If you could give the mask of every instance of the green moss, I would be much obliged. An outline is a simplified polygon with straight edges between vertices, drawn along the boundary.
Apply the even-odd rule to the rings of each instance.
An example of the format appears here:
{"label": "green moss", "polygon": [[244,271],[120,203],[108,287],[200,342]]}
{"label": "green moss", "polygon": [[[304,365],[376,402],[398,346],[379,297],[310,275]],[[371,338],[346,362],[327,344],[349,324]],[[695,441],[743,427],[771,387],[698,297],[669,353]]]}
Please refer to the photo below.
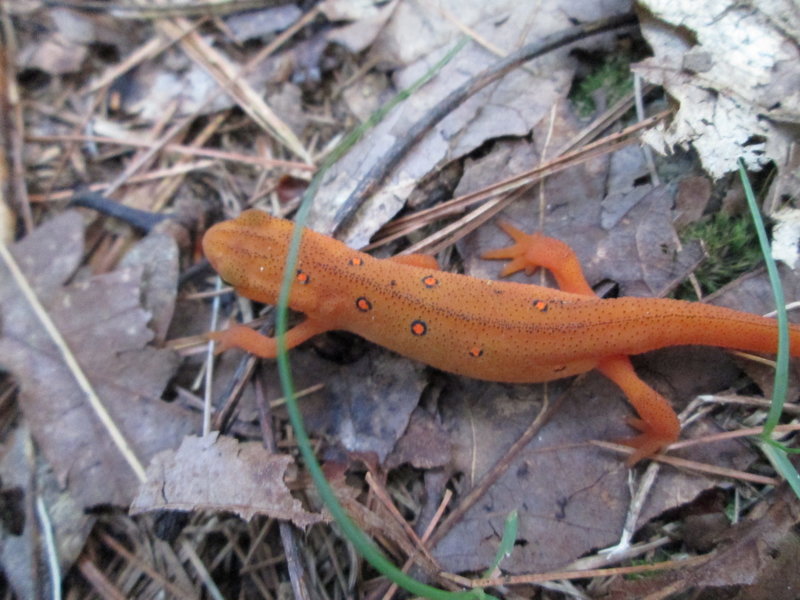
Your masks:
{"label": "green moss", "polygon": [[[751,219],[748,215],[734,216],[718,213],[708,220],[691,225],[683,231],[682,238],[686,241],[699,239],[703,241],[708,256],[694,272],[704,294],[713,293],[729,282],[758,266],[762,260],[755,229]],[[692,286],[687,282],[682,285],[676,293],[677,298],[696,300],[696,295]]]}
{"label": "green moss", "polygon": [[630,70],[631,56],[624,52],[608,56],[588,75],[575,83],[570,96],[575,109],[579,116],[587,117],[595,113],[596,107],[593,95],[597,90],[605,89],[609,105],[615,102],[632,90],[633,78]]}
{"label": "green moss", "polygon": [[[647,559],[633,559],[629,562],[631,566],[645,566],[643,565],[657,567],[658,563],[676,559],[675,555],[670,554],[662,549],[657,549],[651,558]],[[663,571],[655,569],[652,571],[648,572],[628,574],[623,577],[627,580],[641,580],[660,575]]]}

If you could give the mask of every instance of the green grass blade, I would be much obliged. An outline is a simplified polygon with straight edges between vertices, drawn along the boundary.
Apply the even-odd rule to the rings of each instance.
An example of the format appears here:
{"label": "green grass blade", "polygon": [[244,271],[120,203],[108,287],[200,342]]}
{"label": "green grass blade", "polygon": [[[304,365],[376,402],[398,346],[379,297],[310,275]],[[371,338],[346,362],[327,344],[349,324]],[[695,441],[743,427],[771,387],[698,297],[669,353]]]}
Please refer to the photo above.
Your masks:
{"label": "green grass blade", "polygon": [[775,300],[778,328],[779,333],[773,399],[762,436],[768,440],[779,421],[787,393],[789,354],[789,343],[788,320],[782,284],[771,250],[759,209],[742,160],[739,159],[739,171],[748,204],[756,229],[761,249]]}
{"label": "green grass blade", "polygon": [[512,553],[517,538],[518,526],[518,510],[512,510],[507,517],[505,521],[503,535],[493,562],[483,575],[484,580],[490,578],[499,565],[501,561]]}
{"label": "green grass blade", "polygon": [[756,203],[755,196],[746,173],[744,162],[739,159],[739,171],[749,208],[754,221],[775,300],[779,335],[773,397],[763,431],[760,436],[760,447],[778,473],[783,477],[792,488],[796,495],[800,498],[800,475],[787,457],[787,449],[771,438],[772,434],[780,419],[787,394],[789,357],[789,332],[788,319],[782,285],[776,265],[773,258],[761,216]]}
{"label": "green grass blade", "polygon": [[800,476],[783,449],[769,441],[760,440],[759,446],[777,472],[785,479],[792,489],[797,497],[800,498]]}

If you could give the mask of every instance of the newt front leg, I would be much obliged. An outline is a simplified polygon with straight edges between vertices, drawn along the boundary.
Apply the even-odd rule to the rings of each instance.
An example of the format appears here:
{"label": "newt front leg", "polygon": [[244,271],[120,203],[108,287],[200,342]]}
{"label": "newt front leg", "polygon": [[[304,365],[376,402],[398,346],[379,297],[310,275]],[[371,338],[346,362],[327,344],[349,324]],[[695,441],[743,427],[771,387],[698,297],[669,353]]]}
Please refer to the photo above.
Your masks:
{"label": "newt front leg", "polygon": [[[217,342],[216,352],[220,353],[231,348],[238,348],[262,358],[272,359],[277,357],[277,338],[265,336],[246,326],[237,324],[227,329],[206,334],[206,338]],[[319,334],[329,330],[329,328],[311,319],[307,319],[286,332],[286,348],[290,349]]]}

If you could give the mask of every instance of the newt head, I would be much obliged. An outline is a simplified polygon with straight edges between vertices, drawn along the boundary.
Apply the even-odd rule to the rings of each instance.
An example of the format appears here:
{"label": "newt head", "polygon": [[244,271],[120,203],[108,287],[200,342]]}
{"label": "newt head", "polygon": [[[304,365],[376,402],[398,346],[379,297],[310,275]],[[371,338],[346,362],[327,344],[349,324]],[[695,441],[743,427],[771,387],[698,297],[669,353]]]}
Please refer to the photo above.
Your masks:
{"label": "newt head", "polygon": [[202,244],[205,255],[218,274],[240,294],[251,299],[266,303],[275,304],[283,273],[287,249],[293,226],[289,221],[273,217],[259,210],[248,210],[235,219],[219,223],[210,228],[203,237]]}

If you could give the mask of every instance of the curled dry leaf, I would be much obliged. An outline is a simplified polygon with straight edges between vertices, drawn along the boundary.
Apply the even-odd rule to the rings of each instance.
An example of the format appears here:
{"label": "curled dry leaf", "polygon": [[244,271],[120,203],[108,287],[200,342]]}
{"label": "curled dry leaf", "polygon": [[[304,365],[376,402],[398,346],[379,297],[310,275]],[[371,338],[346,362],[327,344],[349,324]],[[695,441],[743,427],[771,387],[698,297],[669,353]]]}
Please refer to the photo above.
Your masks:
{"label": "curled dry leaf", "polygon": [[220,437],[216,432],[204,437],[188,436],[177,451],[168,450],[156,456],[148,469],[148,481],[141,488],[131,507],[133,514],[157,509],[230,511],[247,520],[258,514],[291,521],[302,528],[323,520],[322,515],[307,512],[291,494],[284,481],[285,469],[294,462],[292,456],[271,453],[258,443],[252,442],[240,443],[229,437]]}

